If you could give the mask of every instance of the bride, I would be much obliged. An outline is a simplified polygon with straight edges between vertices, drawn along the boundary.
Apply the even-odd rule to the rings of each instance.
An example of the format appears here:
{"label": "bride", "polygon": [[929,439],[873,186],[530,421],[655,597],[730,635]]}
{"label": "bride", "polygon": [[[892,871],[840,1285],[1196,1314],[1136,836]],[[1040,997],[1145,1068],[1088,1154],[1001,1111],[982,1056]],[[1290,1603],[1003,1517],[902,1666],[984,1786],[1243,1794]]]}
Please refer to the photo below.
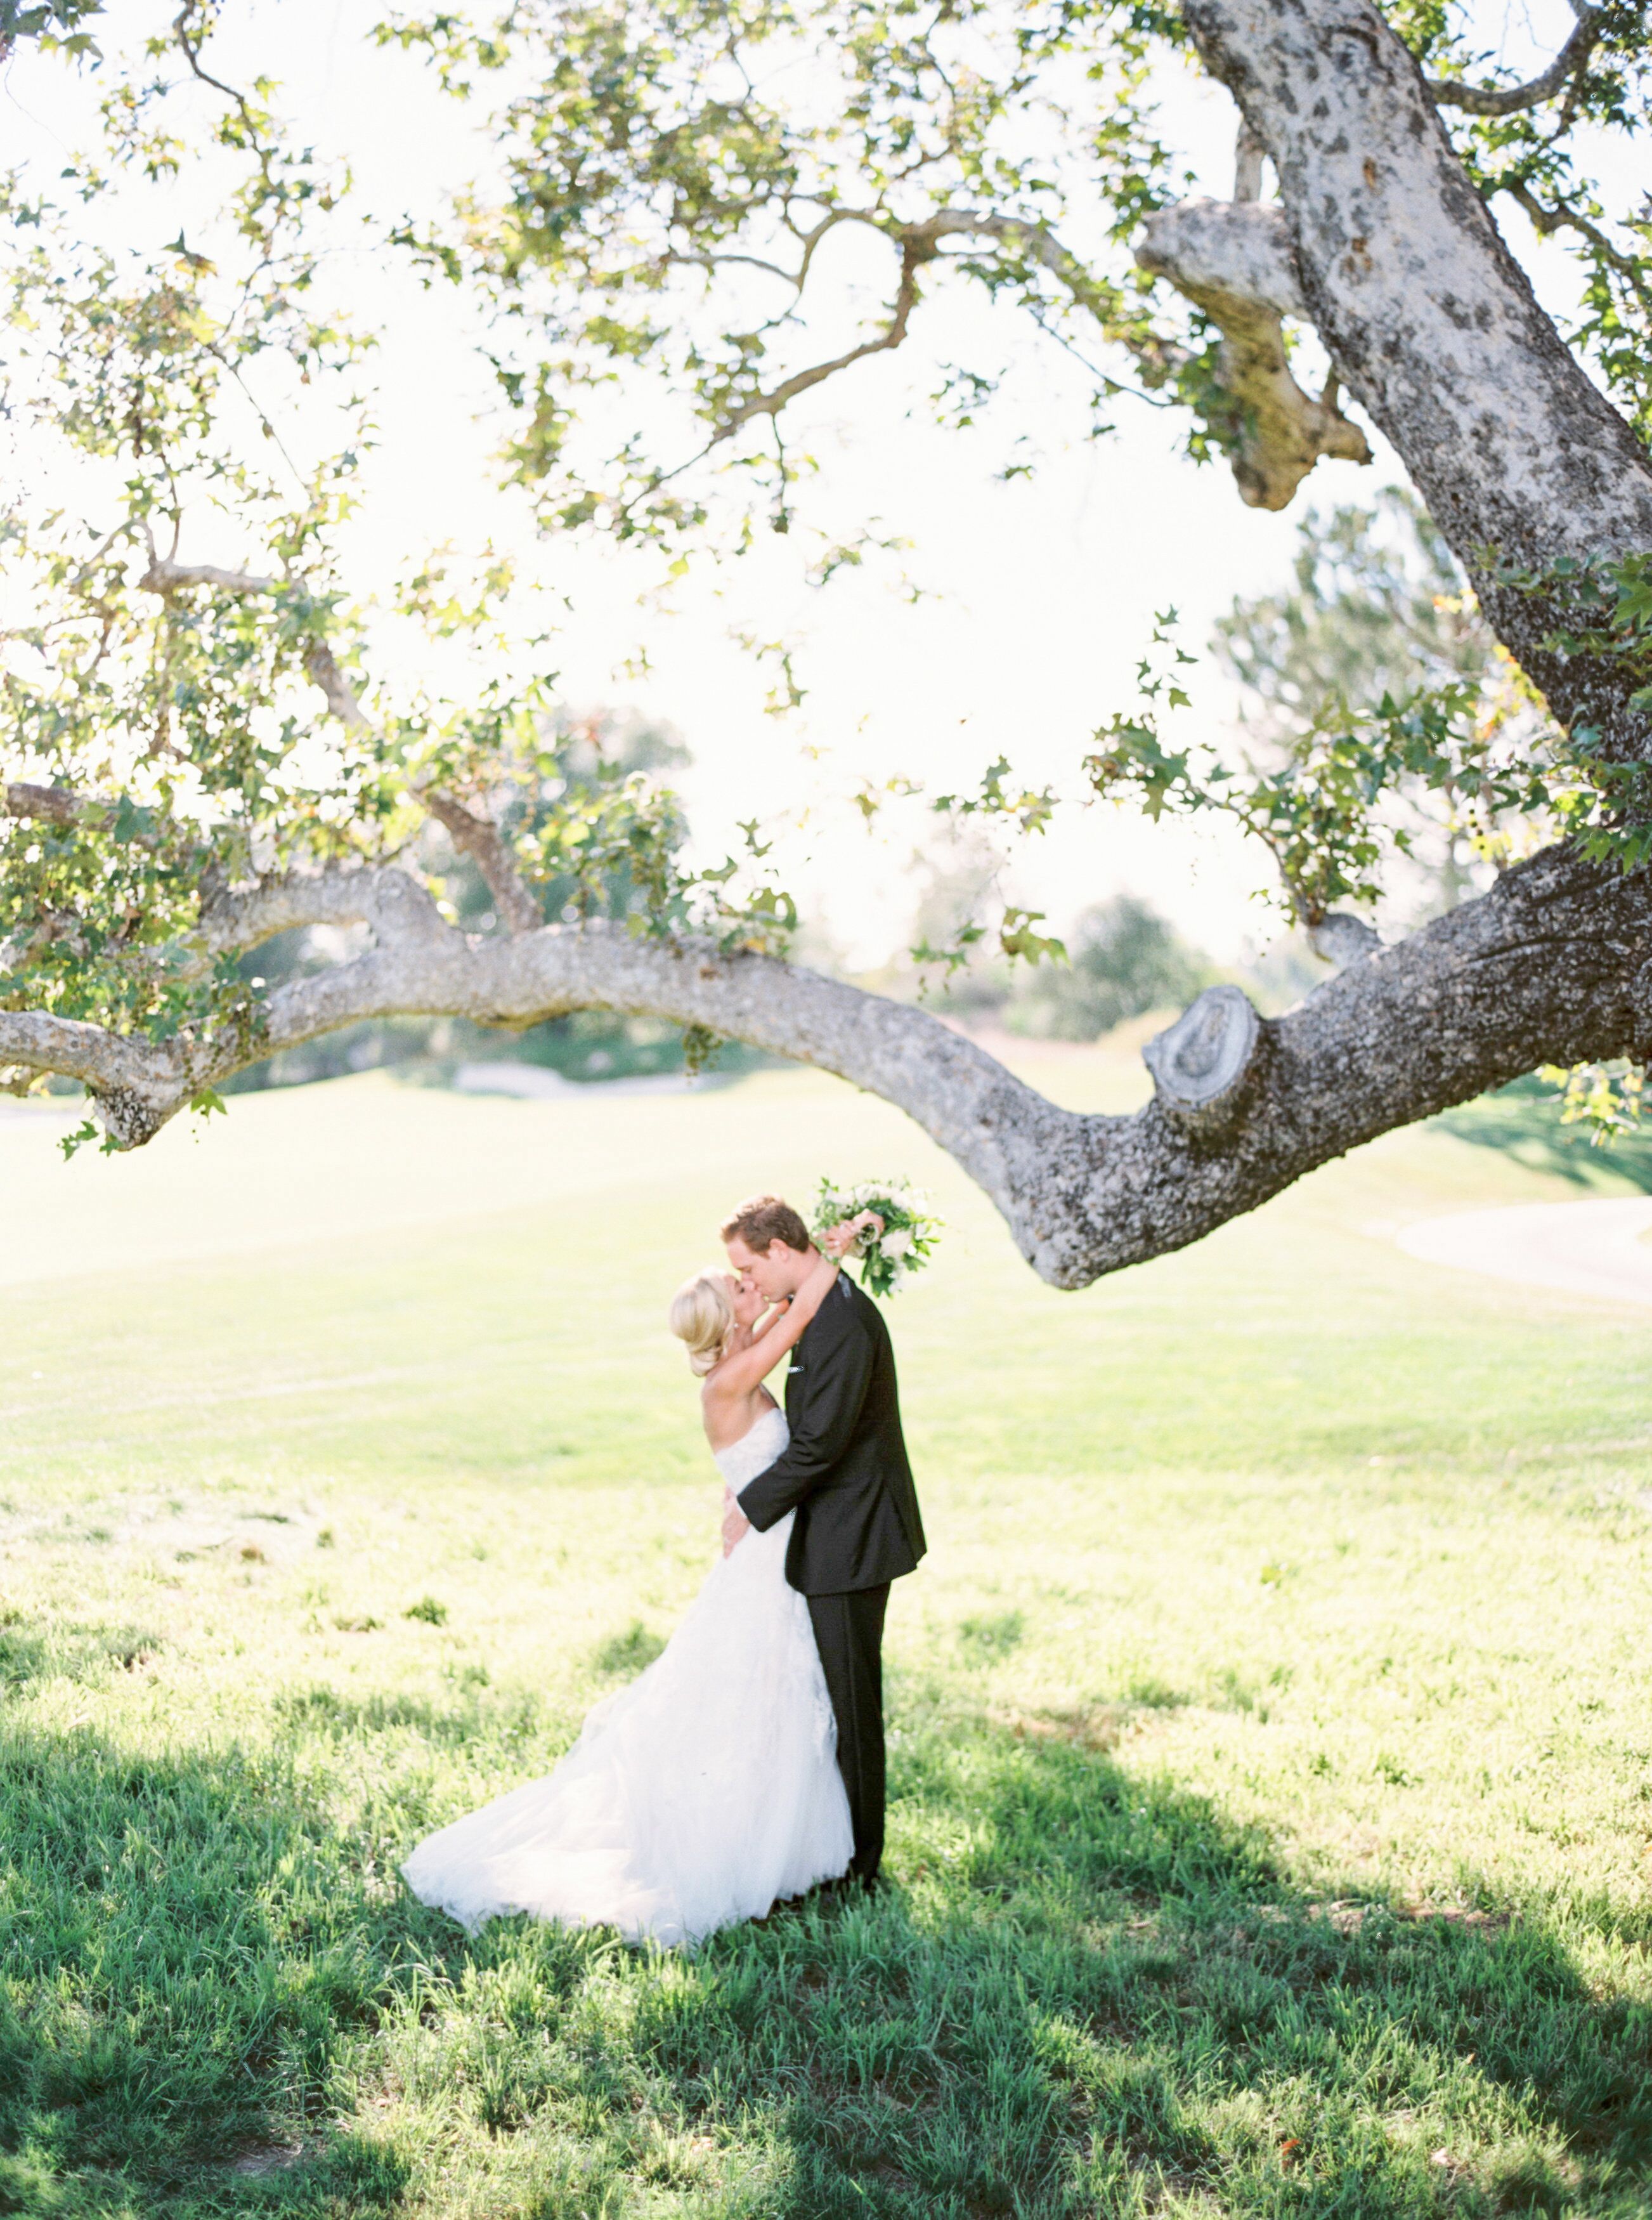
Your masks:
{"label": "bride", "polygon": [[[847,1799],[836,1761],[834,1721],[805,1600],[784,1579],[791,1512],[773,1526],[730,1542],[660,1657],[633,1682],[591,1709],[577,1741],[549,1777],[527,1784],[427,1838],[401,1868],[412,1893],[476,1931],[492,1916],[523,1912],[567,1925],[609,1925],[633,1942],[689,1942],[845,1872],[854,1849]],[[725,1481],[725,1506],[787,1447],[787,1420],[762,1381],[801,1334],[837,1275],[824,1257],[789,1303],[768,1313],[756,1289],[713,1267],[685,1281],[670,1304],[670,1322],[701,1377],[704,1430]]]}

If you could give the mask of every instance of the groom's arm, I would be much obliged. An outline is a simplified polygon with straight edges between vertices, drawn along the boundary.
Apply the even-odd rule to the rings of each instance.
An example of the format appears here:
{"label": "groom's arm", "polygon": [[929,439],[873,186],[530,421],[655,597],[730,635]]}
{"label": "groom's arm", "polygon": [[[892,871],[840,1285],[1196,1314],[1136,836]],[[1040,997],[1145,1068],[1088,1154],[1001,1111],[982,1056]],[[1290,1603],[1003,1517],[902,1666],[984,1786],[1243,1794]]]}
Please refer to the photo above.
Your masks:
{"label": "groom's arm", "polygon": [[818,1350],[811,1344],[806,1374],[806,1388],[789,1446],[780,1457],[738,1494],[739,1506],[753,1527],[764,1531],[801,1502],[826,1479],[845,1450],[860,1415],[873,1369],[874,1352],[871,1338],[857,1321],[851,1320],[845,1329]]}

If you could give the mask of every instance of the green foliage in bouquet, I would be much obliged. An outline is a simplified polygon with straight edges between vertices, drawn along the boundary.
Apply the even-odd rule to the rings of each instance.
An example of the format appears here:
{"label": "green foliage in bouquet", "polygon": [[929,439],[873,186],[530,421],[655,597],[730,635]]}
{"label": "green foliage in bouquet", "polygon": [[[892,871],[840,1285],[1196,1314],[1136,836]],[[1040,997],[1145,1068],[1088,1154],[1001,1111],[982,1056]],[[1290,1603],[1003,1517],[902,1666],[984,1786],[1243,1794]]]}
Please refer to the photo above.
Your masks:
{"label": "green foliage in bouquet", "polygon": [[863,1286],[874,1296],[885,1297],[900,1290],[912,1273],[926,1265],[936,1247],[945,1222],[931,1208],[927,1195],[904,1179],[865,1182],[841,1188],[823,1177],[815,1211],[814,1237],[826,1251],[845,1262],[858,1262]]}

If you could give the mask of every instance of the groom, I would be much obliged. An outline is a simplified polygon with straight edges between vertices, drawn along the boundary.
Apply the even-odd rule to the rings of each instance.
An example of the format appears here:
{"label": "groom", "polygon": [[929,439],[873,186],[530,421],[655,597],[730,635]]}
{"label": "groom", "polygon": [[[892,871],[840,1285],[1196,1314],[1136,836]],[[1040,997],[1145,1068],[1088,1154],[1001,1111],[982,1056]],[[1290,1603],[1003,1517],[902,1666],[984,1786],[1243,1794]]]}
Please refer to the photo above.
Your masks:
{"label": "groom", "polygon": [[[839,1272],[792,1352],[785,1395],[790,1443],[780,1457],[739,1493],[739,1514],[760,1531],[797,1512],[785,1559],[787,1581],[806,1598],[837,1724],[837,1754],[854,1827],[851,1876],[869,1886],[877,1879],[884,1836],[885,1767],[881,1647],[890,1582],[914,1569],[926,1546],[901,1426],[893,1350],[882,1314],[866,1294]],[[762,1195],[745,1202],[720,1229],[731,1267],[770,1300],[789,1300],[823,1263],[799,1213],[777,1197]]]}

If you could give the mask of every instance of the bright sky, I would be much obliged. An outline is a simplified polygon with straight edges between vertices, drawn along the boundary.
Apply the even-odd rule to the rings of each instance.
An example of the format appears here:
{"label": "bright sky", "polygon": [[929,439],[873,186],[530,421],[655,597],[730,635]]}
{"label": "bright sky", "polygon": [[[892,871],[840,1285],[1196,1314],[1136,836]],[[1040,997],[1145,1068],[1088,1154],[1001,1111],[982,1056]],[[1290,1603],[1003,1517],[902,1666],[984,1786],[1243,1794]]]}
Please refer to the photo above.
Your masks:
{"label": "bright sky", "polygon": [[[1281,516],[1245,509],[1225,466],[1197,468],[1175,454],[1181,420],[1121,399],[1117,436],[1096,445],[1078,439],[1077,377],[1032,334],[959,290],[928,310],[910,350],[872,359],[826,387],[799,427],[824,464],[817,499],[838,516],[874,516],[914,543],[906,564],[927,596],[909,603],[888,572],[851,574],[820,594],[801,584],[795,543],[775,540],[667,612],[637,605],[652,569],[584,546],[537,552],[574,600],[555,658],[570,704],[630,704],[679,728],[695,757],[683,783],[699,840],[720,853],[734,820],[815,808],[782,847],[788,878],[855,963],[876,963],[904,940],[911,907],[915,812],[871,839],[841,801],[865,776],[905,774],[938,791],[969,786],[1001,751],[1027,777],[1076,789],[1076,764],[1096,724],[1132,700],[1132,674],[1156,611],[1174,604],[1194,648],[1235,597],[1283,581],[1304,497]],[[352,550],[367,592],[409,551],[445,541],[529,546],[519,508],[489,484],[489,379],[450,290],[427,295],[368,229],[346,284],[358,313],[385,333],[376,367],[383,437],[370,467],[372,497]],[[367,44],[383,0],[238,0],[210,50],[212,67],[232,81],[267,72],[302,138],[350,161],[365,213],[429,212],[485,165],[485,148],[415,60]],[[1147,895],[1216,955],[1229,958],[1274,932],[1273,914],[1250,897],[1265,878],[1264,861],[1235,838],[1150,826],[1134,815],[1096,808],[1078,814],[1014,865],[1006,889],[1064,925],[1084,903],[1126,889]],[[24,49],[0,87],[0,134],[45,182],[87,137],[90,90]],[[964,434],[939,433],[925,421],[937,360],[1015,361],[1021,409]],[[1163,85],[1165,110],[1206,191],[1231,191],[1234,111],[1221,90],[1175,71]],[[763,714],[769,679],[729,638],[738,630],[797,641],[804,709],[783,721]],[[1514,63],[1559,44],[1572,20],[1559,0],[1487,25]],[[1404,474],[1381,443],[1374,470],[1323,464],[1308,491],[1320,503],[1360,498]],[[1569,260],[1528,236],[1513,238],[1555,306],[1570,299]],[[1013,435],[1025,430],[1043,441],[1043,464],[1032,480],[996,481]],[[845,287],[819,325],[825,352],[852,343],[859,304]],[[1221,724],[1232,708],[1213,670],[1194,679],[1199,714]],[[125,2],[121,30],[136,36],[173,10]],[[210,225],[211,209],[169,209],[193,237]],[[233,559],[235,551],[185,547],[183,559]],[[652,667],[643,680],[624,670],[639,645]]]}

